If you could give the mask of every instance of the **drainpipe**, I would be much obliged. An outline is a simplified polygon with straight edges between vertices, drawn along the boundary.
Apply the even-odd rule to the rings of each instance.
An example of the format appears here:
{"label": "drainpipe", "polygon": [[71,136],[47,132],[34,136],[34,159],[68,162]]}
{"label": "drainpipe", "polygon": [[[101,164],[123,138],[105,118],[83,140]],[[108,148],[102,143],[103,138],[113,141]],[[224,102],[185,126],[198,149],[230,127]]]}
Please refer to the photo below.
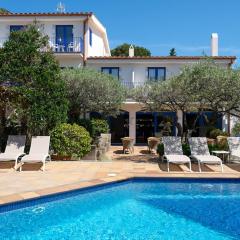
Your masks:
{"label": "drainpipe", "polygon": [[83,23],[83,66],[86,66],[86,59],[87,59],[86,55],[86,51],[87,47],[86,46],[86,42],[85,37],[86,39],[87,26],[89,18],[89,16],[87,16]]}
{"label": "drainpipe", "polygon": [[227,120],[228,124],[227,129],[228,134],[230,135],[231,131],[231,118],[230,113],[227,113]]}

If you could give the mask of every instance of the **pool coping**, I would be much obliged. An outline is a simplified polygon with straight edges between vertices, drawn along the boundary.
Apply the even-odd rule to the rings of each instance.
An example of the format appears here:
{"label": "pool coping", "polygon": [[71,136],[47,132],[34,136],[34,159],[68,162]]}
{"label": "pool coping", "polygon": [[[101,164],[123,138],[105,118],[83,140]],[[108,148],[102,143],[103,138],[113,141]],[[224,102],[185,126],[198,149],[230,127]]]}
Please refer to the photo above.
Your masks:
{"label": "pool coping", "polygon": [[206,173],[206,174],[202,173],[198,176],[194,175],[185,176],[175,173],[173,175],[169,174],[159,175],[136,175],[128,177],[114,177],[114,179],[109,177],[102,179],[95,179],[88,181],[69,184],[37,190],[31,192],[19,193],[6,196],[0,197],[0,214],[2,211],[1,209],[10,209],[4,211],[9,211],[15,209],[13,205],[24,205],[24,203],[30,203],[33,201],[49,202],[45,199],[49,198],[56,197],[61,200],[61,196],[65,194],[70,194],[76,192],[81,192],[89,190],[97,190],[97,189],[105,186],[109,186],[120,183],[125,182],[131,181],[139,179],[150,180],[159,179],[186,180],[192,179],[193,180],[216,180],[214,181],[221,180],[240,180],[240,176],[232,174],[227,176],[222,175],[216,176],[217,175],[212,176]]}

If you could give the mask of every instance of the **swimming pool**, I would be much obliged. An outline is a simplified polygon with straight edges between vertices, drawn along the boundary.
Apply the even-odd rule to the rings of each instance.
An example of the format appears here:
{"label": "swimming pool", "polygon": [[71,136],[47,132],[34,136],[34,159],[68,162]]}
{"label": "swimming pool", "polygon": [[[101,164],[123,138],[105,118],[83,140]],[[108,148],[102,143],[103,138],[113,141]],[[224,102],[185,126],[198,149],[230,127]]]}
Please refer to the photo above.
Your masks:
{"label": "swimming pool", "polygon": [[148,240],[171,239],[190,239],[194,240],[209,239],[213,240],[232,239],[240,239],[240,180],[177,179],[133,179],[118,183],[61,194],[30,201],[0,207],[0,239],[38,239],[105,240]]}

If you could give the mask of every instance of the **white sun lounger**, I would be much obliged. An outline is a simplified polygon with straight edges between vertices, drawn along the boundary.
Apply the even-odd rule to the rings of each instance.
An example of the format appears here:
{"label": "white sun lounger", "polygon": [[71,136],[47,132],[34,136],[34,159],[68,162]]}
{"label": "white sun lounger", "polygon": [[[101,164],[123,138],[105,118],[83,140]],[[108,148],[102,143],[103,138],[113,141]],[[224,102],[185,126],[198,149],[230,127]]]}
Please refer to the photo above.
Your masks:
{"label": "white sun lounger", "polygon": [[208,147],[207,141],[206,137],[192,137],[188,139],[189,145],[190,145],[191,155],[192,158],[198,161],[199,171],[200,172],[202,172],[201,168],[201,164],[218,164],[221,166],[221,170],[223,173],[223,168],[222,161],[219,157],[211,155],[210,154]]}
{"label": "white sun lounger", "polygon": [[50,160],[49,150],[50,140],[50,136],[33,136],[31,141],[31,145],[29,154],[24,156],[21,160],[20,165],[20,172],[22,169],[22,165],[26,163],[43,163],[42,169],[44,172],[45,168],[45,164],[47,160]]}
{"label": "white sun lounger", "polygon": [[229,137],[227,138],[230,154],[231,158],[234,157],[238,159],[239,161],[240,157],[240,137]]}
{"label": "white sun lounger", "polygon": [[169,173],[169,163],[180,164],[184,164],[188,163],[190,171],[191,171],[191,162],[190,158],[184,155],[183,155],[181,139],[180,137],[162,137],[162,139],[164,146],[164,157],[167,161],[167,169]]}
{"label": "white sun lounger", "polygon": [[5,150],[5,152],[0,154],[0,162],[15,161],[14,169],[15,168],[16,168],[18,160],[20,157],[25,155],[24,151],[26,139],[26,136],[20,135],[12,135],[8,136],[7,144]]}

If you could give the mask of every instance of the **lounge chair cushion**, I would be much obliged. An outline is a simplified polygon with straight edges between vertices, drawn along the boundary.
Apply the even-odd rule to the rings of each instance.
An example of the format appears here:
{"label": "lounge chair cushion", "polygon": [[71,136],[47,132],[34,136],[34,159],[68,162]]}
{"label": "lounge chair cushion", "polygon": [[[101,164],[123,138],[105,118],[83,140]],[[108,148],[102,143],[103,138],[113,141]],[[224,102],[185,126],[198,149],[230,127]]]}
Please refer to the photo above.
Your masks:
{"label": "lounge chair cushion", "polygon": [[204,163],[210,163],[208,164],[215,163],[221,163],[222,161],[219,157],[211,155],[193,155],[191,156],[199,161],[199,162]]}
{"label": "lounge chair cushion", "polygon": [[236,152],[240,152],[240,137],[228,137],[227,141],[228,141],[229,148],[231,152],[231,153]]}
{"label": "lounge chair cushion", "polygon": [[16,158],[20,157],[20,156],[25,154],[23,153],[1,153],[0,156],[0,161],[11,161],[16,160]]}
{"label": "lounge chair cushion", "polygon": [[171,137],[167,136],[169,137],[163,137],[162,139],[164,146],[164,151],[165,155],[183,155],[181,139],[180,137]]}
{"label": "lounge chair cushion", "polygon": [[28,155],[24,156],[21,160],[21,162],[44,162],[46,160],[47,156],[48,155],[42,154],[38,154],[34,155]]}
{"label": "lounge chair cushion", "polygon": [[201,155],[210,156],[210,153],[208,148],[207,139],[206,137],[192,137],[188,139],[190,146],[191,154],[194,155]]}
{"label": "lounge chair cushion", "polygon": [[184,155],[165,155],[166,158],[168,162],[177,163],[188,163],[190,162],[190,158]]}

